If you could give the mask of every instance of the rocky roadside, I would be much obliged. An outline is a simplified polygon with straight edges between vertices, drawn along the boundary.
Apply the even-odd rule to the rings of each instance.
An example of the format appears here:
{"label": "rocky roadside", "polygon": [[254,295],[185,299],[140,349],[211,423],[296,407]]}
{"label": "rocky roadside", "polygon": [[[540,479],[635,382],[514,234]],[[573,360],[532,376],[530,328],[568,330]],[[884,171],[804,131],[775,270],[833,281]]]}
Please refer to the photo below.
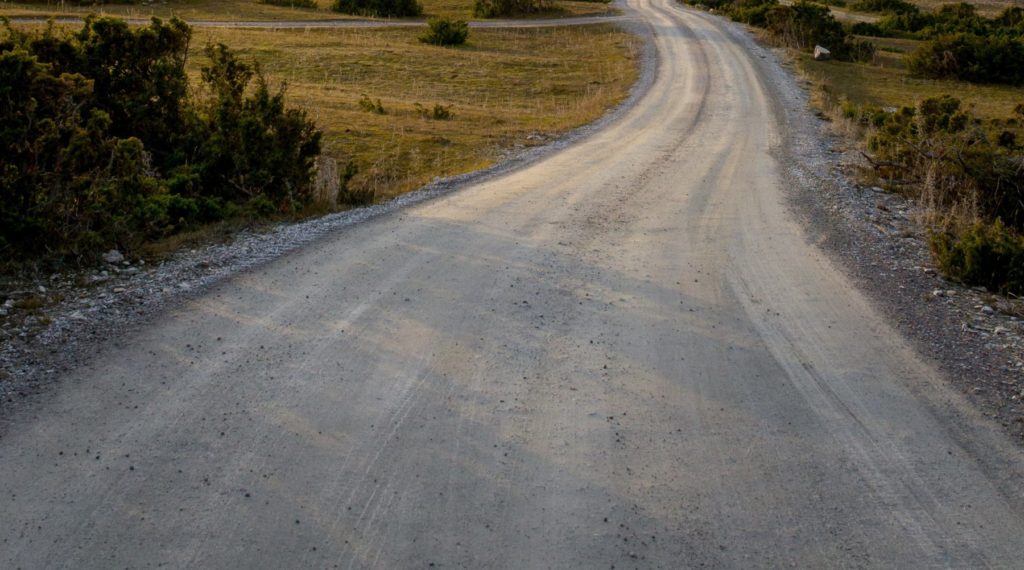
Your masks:
{"label": "rocky roadside", "polygon": [[763,76],[780,95],[779,108],[789,129],[776,151],[790,192],[791,209],[803,222],[809,237],[838,263],[905,337],[943,372],[947,380],[982,412],[1000,425],[1019,444],[1024,444],[1024,302],[949,281],[938,274],[929,251],[927,233],[921,222],[924,210],[912,200],[855,182],[865,164],[857,143],[839,132],[827,118],[813,110],[808,98],[811,84],[799,78],[785,51],[762,46],[737,24],[734,31],[760,59]]}

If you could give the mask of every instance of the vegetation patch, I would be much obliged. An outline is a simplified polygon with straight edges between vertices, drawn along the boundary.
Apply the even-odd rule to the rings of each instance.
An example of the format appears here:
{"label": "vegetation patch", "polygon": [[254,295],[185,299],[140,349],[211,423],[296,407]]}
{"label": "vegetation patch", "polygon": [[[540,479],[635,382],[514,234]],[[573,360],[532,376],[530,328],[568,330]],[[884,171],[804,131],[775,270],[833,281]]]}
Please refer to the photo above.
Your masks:
{"label": "vegetation patch", "polygon": [[[1022,294],[1024,208],[1024,91],[1011,85],[1021,84],[1018,40],[1010,33],[992,33],[984,38],[962,31],[953,35],[921,40],[931,32],[908,34],[903,38],[871,38],[878,48],[870,64],[813,61],[810,57],[799,57],[800,66],[821,86],[819,102],[863,141],[871,166],[868,175],[872,182],[915,199],[924,206],[935,261],[946,276],[962,282],[1012,294]],[[958,5],[938,10],[945,22],[960,22],[961,28],[997,26],[1006,31],[1014,22],[1012,10],[1002,15],[1001,24],[979,17],[971,10]]]}
{"label": "vegetation patch", "polygon": [[[156,2],[113,3],[109,2],[81,4],[74,2],[36,1],[16,2],[0,0],[0,16],[20,16],[77,15],[83,17],[95,11],[103,14],[146,19],[153,16],[164,18],[179,17],[186,20],[218,20],[225,21],[270,20],[347,19],[360,17],[359,6],[347,8],[345,13],[332,10],[337,0],[167,0]],[[555,9],[538,14],[556,17],[607,14],[615,12],[607,0],[550,0]],[[467,19],[473,17],[475,0],[420,0],[424,15]]]}
{"label": "vegetation patch", "polygon": [[429,18],[427,32],[420,36],[420,41],[429,44],[441,46],[452,46],[461,45],[465,43],[469,35],[469,28],[467,23],[463,20],[455,20],[448,18],[439,18]]}
{"label": "vegetation patch", "polygon": [[423,7],[415,0],[335,0],[331,6],[332,10],[340,13],[360,16],[389,18],[394,17],[408,17],[419,16],[423,11]]}
{"label": "vegetation patch", "polygon": [[[7,32],[4,50],[19,51],[19,68],[40,76],[39,89],[77,94],[89,102],[110,91],[130,101],[92,121],[92,102],[82,105],[49,104],[49,109],[79,109],[83,113],[52,122],[67,128],[48,138],[34,135],[30,140],[55,140],[73,151],[107,158],[79,171],[84,155],[35,146],[26,149],[49,156],[73,156],[51,180],[81,181],[80,198],[14,199],[5,203],[31,206],[32,216],[7,208],[2,231],[16,233],[21,260],[85,260],[115,247],[127,253],[166,250],[160,243],[174,243],[212,227],[233,226],[241,219],[292,217],[331,208],[365,204],[420,187],[436,177],[463,173],[493,164],[509,152],[600,117],[625,96],[636,77],[637,40],[610,25],[584,27],[474,31],[473,42],[451,51],[420,42],[417,29],[281,30],[198,29],[177,45],[164,29],[171,56],[142,58],[160,69],[158,85],[167,92],[184,92],[184,99],[155,95],[144,84],[100,89],[106,80],[65,78],[31,50],[77,53],[81,33],[33,26]],[[59,233],[40,239],[25,237],[67,218],[53,203],[74,203],[81,239],[66,242]],[[152,26],[134,28],[100,18],[93,21],[126,34],[157,34]],[[308,183],[281,183],[298,170],[318,174]],[[285,153],[287,145],[265,138],[272,134],[285,143],[301,139],[311,144]],[[128,113],[149,129],[119,130]],[[322,148],[318,169],[312,169],[314,132],[324,132],[315,142]],[[147,73],[113,73],[111,79],[146,81]],[[146,101],[178,101],[178,115]],[[3,101],[28,102],[21,84]],[[24,180],[18,188],[66,188]],[[161,121],[185,117],[185,126],[163,127]],[[264,76],[288,84],[286,107],[282,91]],[[309,130],[289,121],[305,115]],[[5,246],[5,262],[15,247],[13,237]],[[146,69],[129,57],[133,70]],[[0,160],[14,161],[16,157],[6,153]],[[5,172],[30,172],[21,166]]]}
{"label": "vegetation patch", "polygon": [[313,161],[320,151],[320,134],[303,111],[286,108],[283,89],[272,90],[259,67],[241,61],[224,45],[206,46],[207,63],[201,68],[202,97],[194,97],[185,71],[192,30],[181,20],[155,21],[147,27],[131,28],[121,20],[90,17],[76,34],[50,27],[40,32],[23,32],[7,26],[0,40],[0,145],[7,150],[0,158],[0,251],[10,260],[42,256],[90,259],[109,246],[130,250],[147,241],[175,233],[185,228],[250,211],[256,215],[296,210],[309,201]]}
{"label": "vegetation patch", "polygon": [[765,29],[773,41],[784,46],[807,51],[819,45],[828,49],[834,58],[846,61],[862,61],[871,59],[874,52],[874,45],[857,39],[836,20],[827,6],[803,0],[787,5],[780,4],[778,0],[686,0],[690,4],[700,5],[722,11],[734,20]]}

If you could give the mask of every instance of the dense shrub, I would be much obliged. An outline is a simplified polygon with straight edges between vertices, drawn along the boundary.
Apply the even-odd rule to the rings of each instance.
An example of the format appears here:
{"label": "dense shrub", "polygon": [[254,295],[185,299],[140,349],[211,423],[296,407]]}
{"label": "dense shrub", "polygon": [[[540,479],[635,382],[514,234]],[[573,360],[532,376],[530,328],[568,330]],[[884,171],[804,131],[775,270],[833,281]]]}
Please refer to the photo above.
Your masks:
{"label": "dense shrub", "polygon": [[875,131],[867,142],[876,172],[894,189],[911,195],[926,207],[935,226],[944,228],[933,236],[932,251],[943,272],[965,283],[983,285],[995,290],[1024,293],[1024,175],[1024,149],[1017,144],[1024,108],[1017,111],[1018,117],[983,122],[977,119],[953,96],[924,99],[915,107],[905,107],[895,112],[886,112],[876,108],[843,104],[843,115]]}
{"label": "dense shrub", "polygon": [[903,13],[915,13],[920,11],[917,6],[904,0],[858,0],[848,6],[853,10],[865,12],[888,13],[892,13],[896,14]]}
{"label": "dense shrub", "polygon": [[874,54],[874,45],[869,42],[857,40],[849,36],[844,28],[832,15],[829,9],[824,6],[801,0],[789,6],[773,6],[766,14],[766,29],[775,37],[786,45],[802,49],[808,49],[818,45],[828,48],[836,59],[851,61],[870,60]]}
{"label": "dense shrub", "polygon": [[987,83],[1001,83],[1015,85],[1024,84],[1024,40],[1005,37],[985,37],[962,33],[942,37],[918,49],[908,60],[909,67],[912,73],[922,77],[940,79],[955,79],[972,82]]}
{"label": "dense shrub", "polygon": [[809,49],[820,44],[830,50],[834,58],[848,61],[871,60],[875,49],[872,43],[854,39],[832,15],[828,7],[803,0],[799,0],[791,5],[780,5],[778,0],[692,0],[693,3],[720,10],[727,14],[731,19],[766,29],[776,41],[784,45],[800,49]]}
{"label": "dense shrub", "polygon": [[951,232],[940,232],[933,235],[931,241],[931,249],[941,271],[946,275],[958,281],[972,285],[982,285],[990,290],[1020,295],[1024,293],[1024,237],[1013,233],[998,220],[993,223],[978,223],[958,234]]}
{"label": "dense shrub", "polygon": [[923,39],[933,39],[940,36],[961,33],[983,36],[1018,37],[1024,36],[1024,9],[1017,7],[1010,7],[994,18],[986,18],[979,15],[973,5],[964,3],[942,5],[936,12],[909,11],[889,14],[876,23],[883,36],[904,37]]}
{"label": "dense shrub", "polygon": [[474,15],[480,17],[489,18],[531,14],[539,13],[553,9],[554,5],[552,0],[475,0],[474,7]]}
{"label": "dense shrub", "polygon": [[404,17],[419,16],[422,12],[422,6],[415,0],[335,0],[331,7],[335,12],[372,17]]}
{"label": "dense shrub", "polygon": [[442,46],[451,46],[464,44],[468,38],[469,32],[468,24],[462,20],[455,20],[448,18],[435,17],[428,19],[428,30],[419,38],[421,42]]}
{"label": "dense shrub", "polygon": [[0,154],[0,253],[9,260],[41,256],[85,258],[111,247],[129,249],[148,239],[161,237],[193,224],[211,221],[252,209],[288,210],[308,199],[313,158],[319,153],[320,135],[303,113],[285,108],[282,92],[272,93],[257,68],[240,62],[222,45],[207,51],[212,63],[204,69],[203,80],[212,95],[207,101],[192,98],[184,67],[191,30],[178,19],[130,29],[123,21],[90,17],[78,33],[62,35],[51,27],[37,33],[18,32],[7,25],[0,37],[0,147],[6,150]]}
{"label": "dense shrub", "polygon": [[[308,202],[312,188],[310,175],[315,158],[319,153],[321,136],[303,111],[285,108],[283,89],[272,93],[259,67],[240,62],[226,46],[220,44],[206,48],[205,52],[212,62],[201,70],[203,79],[215,95],[204,109],[202,115],[205,119],[204,138],[199,154],[198,170],[203,188],[228,202],[245,203],[260,198],[267,200],[275,210],[292,210]],[[256,86],[248,89],[253,80]]]}
{"label": "dense shrub", "polygon": [[768,26],[768,14],[772,9],[778,5],[778,0],[735,0],[727,10],[731,19],[751,25],[764,28]]}
{"label": "dense shrub", "polygon": [[1021,149],[1014,144],[1006,145],[1006,136],[987,127],[962,108],[960,100],[949,96],[922,100],[916,108],[905,107],[894,113],[888,114],[878,127],[877,133],[869,139],[869,148],[878,160],[880,173],[889,179],[903,178],[922,186],[920,190],[930,205],[941,212],[969,212],[986,221],[1000,219],[1015,231],[1024,231],[1024,162]]}
{"label": "dense shrub", "polygon": [[316,0],[259,0],[261,3],[294,8],[317,8],[318,6]]}

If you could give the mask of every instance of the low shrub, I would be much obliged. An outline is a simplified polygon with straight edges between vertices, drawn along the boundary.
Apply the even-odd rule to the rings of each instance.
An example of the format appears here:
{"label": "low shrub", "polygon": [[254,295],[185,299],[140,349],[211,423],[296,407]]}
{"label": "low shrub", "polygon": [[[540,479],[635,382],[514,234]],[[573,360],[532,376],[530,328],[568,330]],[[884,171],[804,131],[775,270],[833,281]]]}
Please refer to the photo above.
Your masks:
{"label": "low shrub", "polygon": [[422,6],[415,0],[335,0],[331,7],[334,12],[371,17],[407,17],[418,16],[422,14]]}
{"label": "low shrub", "polygon": [[142,243],[178,232],[190,225],[211,222],[243,212],[294,211],[309,200],[313,158],[320,153],[320,135],[305,113],[285,107],[283,90],[271,91],[258,67],[240,61],[223,45],[206,50],[211,63],[203,69],[202,83],[209,96],[194,95],[184,68],[192,31],[181,19],[165,23],[155,18],[149,26],[130,26],[123,20],[89,17],[78,33],[59,32],[54,26],[29,32],[0,27],[0,149],[0,255],[7,260],[50,259],[87,260],[112,247],[130,251]]}
{"label": "low shrub", "polygon": [[827,6],[803,0],[799,0],[791,5],[780,5],[778,0],[690,0],[694,3],[725,12],[731,19],[766,29],[774,40],[786,46],[805,50],[820,45],[829,49],[835,59],[849,61],[861,61],[873,59],[875,48],[873,43],[853,38],[833,16]]}
{"label": "low shrub", "polygon": [[1024,40],[1000,36],[986,37],[970,34],[961,33],[950,36],[944,36],[918,49],[907,61],[912,73],[921,77],[937,79],[952,79],[980,83],[998,83],[1014,85],[1024,84]]}
{"label": "low shrub", "polygon": [[358,102],[360,108],[365,111],[383,115],[388,113],[383,106],[379,98],[374,102],[368,95],[364,94]]}
{"label": "low shrub", "polygon": [[460,20],[454,20],[449,18],[433,17],[428,20],[428,30],[419,38],[421,42],[441,46],[450,46],[461,45],[465,43],[469,34],[469,28],[467,22]]}
{"label": "low shrub", "polygon": [[474,15],[480,17],[487,18],[506,17],[510,16],[534,14],[552,10],[554,6],[553,0],[475,0],[474,5]]}
{"label": "low shrub", "polygon": [[293,8],[317,8],[318,6],[316,0],[259,0],[260,3]]}
{"label": "low shrub", "polygon": [[450,106],[446,106],[436,103],[432,109],[428,109],[416,102],[415,106],[419,115],[425,119],[442,120],[450,120],[453,116]]}
{"label": "low shrub", "polygon": [[978,223],[959,233],[947,231],[934,233],[931,238],[931,249],[941,271],[948,277],[969,285],[981,285],[993,291],[1019,295],[1024,293],[1024,237],[1013,233],[997,219],[994,223]]}
{"label": "low shrub", "polygon": [[920,11],[917,6],[904,0],[859,0],[849,5],[850,9],[863,12],[884,13],[900,14],[903,13],[916,13]]}

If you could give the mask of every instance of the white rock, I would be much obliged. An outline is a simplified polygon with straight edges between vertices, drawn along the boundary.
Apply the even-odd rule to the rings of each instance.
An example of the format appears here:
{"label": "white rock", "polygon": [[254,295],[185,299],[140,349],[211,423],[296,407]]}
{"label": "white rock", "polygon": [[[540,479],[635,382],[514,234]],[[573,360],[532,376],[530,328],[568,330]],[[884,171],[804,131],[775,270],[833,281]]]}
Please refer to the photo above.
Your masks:
{"label": "white rock", "polygon": [[932,292],[933,297],[944,297],[945,295],[945,291],[937,289]]}
{"label": "white rock", "polygon": [[814,59],[818,61],[823,61],[831,59],[831,52],[826,48],[817,44],[814,49]]}
{"label": "white rock", "polygon": [[103,261],[110,264],[116,264],[124,262],[124,257],[122,253],[117,250],[113,249],[103,255]]}
{"label": "white rock", "polygon": [[44,294],[47,292],[47,288],[41,285],[37,287],[39,293]]}

